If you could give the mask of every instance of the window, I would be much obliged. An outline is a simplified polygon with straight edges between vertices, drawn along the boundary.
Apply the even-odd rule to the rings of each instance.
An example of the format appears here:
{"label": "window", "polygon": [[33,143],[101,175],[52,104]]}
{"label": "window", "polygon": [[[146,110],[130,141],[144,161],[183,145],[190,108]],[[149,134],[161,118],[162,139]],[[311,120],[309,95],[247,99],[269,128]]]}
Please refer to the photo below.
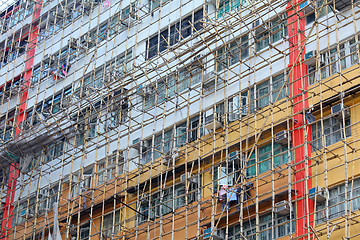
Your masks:
{"label": "window", "polygon": [[192,142],[196,140],[203,135],[204,129],[201,123],[202,123],[202,118],[199,116],[195,116],[189,120],[188,125],[187,122],[181,124],[176,127],[176,135],[177,139],[176,143],[177,147],[181,147],[188,143]]}
{"label": "window", "polygon": [[131,66],[132,51],[133,50],[129,49],[103,65],[99,67],[95,70],[89,73],[82,79],[79,81],[82,81],[81,86],[75,90],[75,95],[79,97],[88,95],[93,93],[97,93],[104,85],[106,83],[110,81],[115,80],[121,77],[125,73],[131,69],[132,65]]}
{"label": "window", "polygon": [[70,229],[71,239],[88,240],[90,240],[90,222],[87,222],[79,227],[79,237],[78,239],[77,224],[76,226],[75,224],[73,229]]}
{"label": "window", "polygon": [[[272,163],[276,167],[280,166],[286,163],[291,162],[292,154],[288,152],[288,146],[283,146],[277,143],[271,144],[271,143],[260,147],[253,151],[249,158],[248,162],[244,165],[247,167],[246,174],[247,177],[251,177],[256,175],[261,174],[272,169]],[[273,161],[272,159],[273,156]]]}
{"label": "window", "polygon": [[54,143],[49,144],[46,149],[46,156],[44,160],[44,164],[45,163],[49,162],[58,157],[62,155],[64,151],[64,147],[65,139],[62,139]]}
{"label": "window", "polygon": [[[147,60],[157,55],[161,52],[167,49],[168,46],[171,46],[195,33],[203,28],[201,21],[203,18],[203,9],[201,9],[186,17],[180,20],[181,21],[174,24],[168,28],[163,30],[158,34],[150,38],[147,42]],[[179,37],[178,31],[182,34]],[[191,26],[193,24],[194,28]]]}
{"label": "window", "polygon": [[82,116],[79,117],[79,123],[80,121],[82,122],[78,124],[78,128],[80,133],[76,135],[76,146],[79,146],[83,144],[85,139],[89,140],[97,137],[101,129],[100,128],[100,124],[97,122],[99,121],[97,115],[95,116],[87,117],[85,120],[84,116]]}
{"label": "window", "polygon": [[[268,240],[277,239],[282,237],[287,236],[295,232],[295,223],[294,216],[291,217],[286,215],[282,215],[274,214],[274,219],[271,214],[272,213],[268,213],[259,216],[259,230],[262,231],[257,239],[256,232],[256,219],[254,218],[250,220],[244,220],[243,225],[243,232],[241,232],[241,225],[239,224],[228,227],[228,240],[235,240],[240,239],[242,240],[246,238],[248,240],[257,240],[255,239]],[[223,229],[224,233],[226,232],[226,229]]]}
{"label": "window", "polygon": [[59,191],[59,185],[57,184],[52,187],[46,187],[42,189],[39,190],[39,191],[38,212],[41,213],[48,210],[52,209],[55,202],[58,202],[58,193],[62,191]]}
{"label": "window", "polygon": [[114,36],[112,35],[117,34],[120,28],[119,14],[115,14],[114,16],[110,18],[109,23],[109,28],[108,26],[109,32],[109,36]]}
{"label": "window", "polygon": [[[180,183],[174,186],[174,190],[172,187],[164,189],[151,195],[143,194],[140,199],[140,204],[138,208],[140,213],[143,213],[138,215],[138,223],[140,224],[147,221],[149,218],[153,219],[169,213],[173,212],[173,210],[185,206],[187,201],[188,204],[198,200],[198,190],[201,186],[197,180],[197,175],[191,179],[187,190],[185,183]],[[173,192],[175,193],[173,196]]]}
{"label": "window", "polygon": [[78,194],[88,191],[92,186],[92,165],[90,168],[83,170],[83,173],[81,173],[81,171],[74,173],[73,172],[71,183],[71,187],[70,198],[74,198],[78,196],[80,195]]}
{"label": "window", "polygon": [[201,80],[201,69],[196,67],[190,70],[186,69],[182,69],[177,73],[172,73],[166,77],[160,80],[145,87],[147,92],[144,98],[145,103],[144,108],[149,109],[155,106],[163,103],[168,98],[173,97],[178,94],[186,90],[191,86],[198,84]]}
{"label": "window", "polygon": [[119,227],[120,219],[120,210],[115,210],[110,213],[105,215],[102,222],[102,235],[105,239],[110,238],[110,239],[119,232],[120,225]]}
{"label": "window", "polygon": [[353,65],[358,64],[359,60],[358,55],[358,49],[357,45],[356,40],[358,36],[355,36],[349,40],[339,44],[331,47],[330,50],[327,50],[320,53],[319,64],[318,63],[308,66],[309,85],[316,83],[317,81],[322,80],[328,77],[336,74]]}
{"label": "window", "polygon": [[274,43],[282,39],[286,36],[288,35],[288,31],[285,21],[279,18],[276,18],[265,24],[264,25],[257,28],[256,31],[255,42],[256,40],[256,51],[259,51],[269,46],[269,43]]}
{"label": "window", "polygon": [[54,68],[56,66],[52,66],[56,63],[53,62],[51,63],[50,59],[47,59],[43,61],[42,60],[41,64],[34,67],[32,74],[32,83],[36,83],[40,81],[42,79],[46,77],[51,73],[50,69]]}
{"label": "window", "polygon": [[229,153],[229,157],[228,161],[223,163],[219,166],[214,168],[214,172],[213,176],[214,180],[214,192],[218,192],[220,186],[226,185],[227,186],[234,186],[240,175],[240,171],[242,168],[242,166],[239,153],[238,151],[234,151],[234,152]]}
{"label": "window", "polygon": [[[279,100],[285,98],[289,92],[288,86],[288,82],[289,78],[288,77],[285,83],[285,74],[281,74],[272,77],[271,80],[269,80],[255,84],[250,90],[250,112],[254,112],[256,109],[260,109],[269,106],[270,102],[275,102],[275,100]],[[244,92],[240,95],[246,96],[248,94]],[[256,100],[255,97],[255,87],[256,89]]]}
{"label": "window", "polygon": [[238,96],[234,96],[233,98],[229,99],[228,106],[228,110],[229,114],[228,118],[229,122],[235,121],[236,120],[240,118],[240,116],[242,116],[247,115],[248,111],[247,101],[248,102],[247,92],[244,93],[242,93],[240,97]]}
{"label": "window", "polygon": [[23,35],[25,36],[17,37],[13,36],[0,44],[0,49],[2,49],[0,52],[0,68],[1,68],[6,65],[10,62],[14,60],[19,56],[20,56],[25,53],[27,45],[28,39],[28,35]]}
{"label": "window", "polygon": [[[316,203],[316,211],[317,211],[316,215],[317,225],[325,221],[339,217],[349,213],[351,211],[355,211],[359,210],[360,206],[360,179],[349,180],[347,191],[345,191],[345,184],[330,188],[328,194],[329,194],[328,203],[328,217],[327,215],[326,206],[326,202]],[[345,207],[347,203],[347,209],[348,213],[345,212]],[[345,198],[345,192],[347,193]]]}
{"label": "window", "polygon": [[[336,0],[333,0],[329,1],[332,7],[339,11],[341,11],[351,6],[352,2],[353,1],[346,1]],[[353,0],[354,3],[358,1],[357,0]]]}
{"label": "window", "polygon": [[81,184],[80,174],[79,173],[75,173],[72,175],[71,186],[71,190],[70,195],[69,193],[70,198],[74,198],[78,196],[80,194]]}
{"label": "window", "polygon": [[[311,125],[312,139],[313,141],[312,146],[314,150],[318,150],[331,145],[344,139],[344,126],[345,128],[345,133],[346,137],[351,137],[351,126],[350,115],[345,114],[345,127],[343,124],[342,114],[335,116],[331,116],[323,119],[323,124],[320,119],[319,121]],[[325,144],[323,144],[323,136],[325,139]],[[322,124],[324,128],[322,132]]]}
{"label": "window", "polygon": [[129,5],[123,9],[122,8],[121,15],[121,19],[124,20],[125,20],[131,15],[135,12],[136,12],[136,4],[134,1],[133,3]]}
{"label": "window", "polygon": [[164,131],[164,135],[161,133],[155,136],[154,143],[154,149],[155,147],[154,154],[154,159],[156,159],[162,156],[168,155],[169,154],[172,147],[173,141],[172,142],[173,137],[172,130],[171,128],[170,130]]}
{"label": "window", "polygon": [[346,68],[345,49],[345,45],[343,44],[339,44],[339,50],[338,52],[337,47],[330,49],[330,50],[327,55],[328,56],[328,63],[330,66],[330,75],[334,74],[343,70]]}
{"label": "window", "polygon": [[3,28],[0,27],[0,31],[6,32],[8,29],[14,26],[19,23],[23,20],[33,12],[34,4],[34,2],[26,1],[14,1],[12,6],[10,6],[4,11],[0,13],[0,21],[3,20],[0,23],[0,26],[3,26]]}
{"label": "window", "polygon": [[150,10],[154,10],[154,9],[167,2],[171,0],[150,0],[150,4],[149,7],[150,5]]}
{"label": "window", "polygon": [[4,99],[5,101],[14,97],[18,95],[21,91],[22,84],[23,80],[23,76],[21,76],[14,78],[15,79],[9,81],[1,86],[0,87],[0,98],[1,100],[3,95],[4,95]]}
{"label": "window", "polygon": [[1,139],[5,142],[13,139],[14,135],[15,137],[16,123],[14,122],[15,116],[15,110],[11,110],[13,111],[8,111],[10,112],[1,117],[0,122],[0,139]]}
{"label": "window", "polygon": [[[325,3],[323,7],[324,0],[316,0],[316,9],[318,16],[319,19],[327,14],[327,11],[328,5]],[[306,15],[306,24],[309,24],[315,21],[315,11],[312,12]],[[330,8],[328,11],[331,11]]]}
{"label": "window", "polygon": [[85,34],[80,37],[80,43],[82,47],[87,49],[88,50],[105,40],[108,37],[110,37],[117,33],[118,33],[120,21],[120,14],[117,13],[108,20],[100,24],[98,28],[94,28],[89,31],[89,32]]}
{"label": "window", "polygon": [[[107,160],[100,161],[98,164],[97,179],[97,185],[103,184],[105,181],[109,181],[115,177],[123,172],[123,167],[124,161],[123,152],[119,152],[118,160],[117,157],[116,149],[111,156],[109,156]],[[117,171],[116,172],[116,167],[118,167]]]}
{"label": "window", "polygon": [[34,126],[50,117],[51,114],[55,114],[58,112],[62,109],[63,109],[64,99],[71,94],[73,88],[69,87],[68,88],[64,88],[60,93],[58,93],[42,102],[38,103],[33,109],[28,109],[27,112],[26,124],[29,126]]}
{"label": "window", "polygon": [[[87,14],[89,12],[86,6],[84,10],[84,7],[83,0],[67,0],[67,4],[61,4],[54,8],[49,11],[49,13],[43,14],[40,21],[39,41],[42,41],[52,36],[57,33],[62,29],[67,26],[72,22],[76,21],[83,13]],[[91,2],[91,6],[94,7],[101,1],[95,0]]]}
{"label": "window", "polygon": [[[247,1],[243,0],[220,0],[219,5],[219,7],[217,13],[217,18],[220,18],[225,15],[224,14],[234,10],[234,9],[238,9],[241,5],[247,5]],[[242,2],[241,4],[239,3]]]}
{"label": "window", "polygon": [[115,102],[116,105],[114,106],[109,107],[109,108],[106,114],[106,121],[104,127],[104,131],[109,131],[115,129],[119,126],[119,123],[125,123],[128,119],[128,100],[129,99],[125,98],[120,102],[122,103],[117,103]]}
{"label": "window", "polygon": [[311,85],[315,84],[318,80],[317,73],[315,65],[313,66],[308,66],[308,77],[309,85]]}
{"label": "window", "polygon": [[170,130],[164,131],[164,135],[161,133],[157,134],[154,138],[154,146],[152,143],[152,139],[145,140],[144,143],[142,150],[142,157],[141,161],[143,164],[147,163],[151,161],[151,159],[156,159],[161,157],[165,157],[169,155],[173,146],[173,131],[171,128]]}
{"label": "window", "polygon": [[17,205],[16,206],[14,210],[14,216],[13,220],[14,225],[20,224],[23,223],[29,219],[34,217],[37,204],[36,203],[36,197],[37,196],[33,195],[24,200]]}
{"label": "window", "polygon": [[359,43],[357,44],[356,45],[357,37],[355,37],[353,38],[349,41],[350,53],[350,64],[353,65],[358,64],[359,62],[358,51],[359,47]]}
{"label": "window", "polygon": [[228,67],[233,65],[248,57],[249,57],[249,43],[248,34],[245,35],[235,40],[234,40],[225,46],[221,47],[217,52],[217,71],[219,72],[227,68]]}

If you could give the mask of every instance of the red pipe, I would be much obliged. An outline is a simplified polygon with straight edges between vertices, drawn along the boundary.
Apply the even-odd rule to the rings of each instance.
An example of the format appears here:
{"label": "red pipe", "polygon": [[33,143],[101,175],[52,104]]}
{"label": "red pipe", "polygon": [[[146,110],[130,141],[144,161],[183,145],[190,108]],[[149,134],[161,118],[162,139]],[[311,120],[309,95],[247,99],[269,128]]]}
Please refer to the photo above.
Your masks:
{"label": "red pipe", "polygon": [[[297,236],[301,239],[307,238],[311,235],[309,229],[309,224],[314,225],[314,207],[312,202],[306,201],[305,197],[308,193],[308,189],[312,188],[312,182],[310,178],[312,174],[311,168],[310,167],[306,175],[305,163],[306,160],[309,167],[312,162],[306,157],[305,140],[305,132],[307,135],[307,156],[311,155],[312,149],[310,144],[311,140],[311,127],[304,125],[304,116],[302,112],[304,108],[308,108],[308,101],[306,100],[308,96],[307,90],[308,88],[307,65],[299,61],[304,58],[305,52],[305,21],[304,12],[299,10],[299,6],[297,6],[302,0],[293,0],[287,3],[289,43],[289,68],[293,68],[289,75],[290,81],[290,95],[293,100],[292,112],[294,114],[294,123],[292,128],[293,144],[294,149],[293,154],[293,164],[295,164],[296,172],[294,176],[295,186],[297,192],[295,204],[296,232]],[[306,181],[306,176],[308,173],[309,179]]]}
{"label": "red pipe", "polygon": [[[22,84],[23,84],[23,92],[21,93],[19,110],[19,114],[16,121],[16,128],[15,135],[20,135],[20,130],[19,126],[26,118],[26,110],[28,98],[28,90],[31,83],[32,68],[34,62],[35,50],[38,39],[38,35],[39,31],[38,24],[31,24],[29,35],[29,40],[28,49],[26,53],[25,72]],[[19,177],[18,163],[12,163],[10,167],[10,171],[9,175],[7,193],[6,199],[3,210],[3,217],[1,227],[1,239],[9,239],[10,230],[12,226],[14,205],[13,207],[15,195],[17,181],[18,175]],[[35,4],[34,9],[32,20],[33,23],[40,17],[42,1],[39,3]]]}

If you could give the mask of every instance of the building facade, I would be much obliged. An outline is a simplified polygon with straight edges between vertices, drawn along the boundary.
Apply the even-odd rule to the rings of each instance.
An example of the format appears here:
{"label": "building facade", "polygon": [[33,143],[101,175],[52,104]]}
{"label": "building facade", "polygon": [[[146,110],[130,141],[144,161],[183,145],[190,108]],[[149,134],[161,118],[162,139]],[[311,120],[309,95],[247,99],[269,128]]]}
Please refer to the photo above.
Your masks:
{"label": "building facade", "polygon": [[357,0],[282,0],[266,1],[236,0],[121,0],[19,0],[8,4],[0,15],[0,121],[1,239],[60,239],[115,239],[319,239],[359,239],[360,175],[357,127],[360,120],[359,92],[360,88],[359,48],[360,8]]}

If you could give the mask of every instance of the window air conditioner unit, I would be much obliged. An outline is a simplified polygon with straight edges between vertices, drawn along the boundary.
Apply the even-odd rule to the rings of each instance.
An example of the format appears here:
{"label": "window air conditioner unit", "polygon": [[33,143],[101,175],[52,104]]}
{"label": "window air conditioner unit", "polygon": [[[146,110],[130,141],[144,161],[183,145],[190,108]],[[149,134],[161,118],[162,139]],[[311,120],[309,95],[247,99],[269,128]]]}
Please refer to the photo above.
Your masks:
{"label": "window air conditioner unit", "polygon": [[130,14],[123,18],[122,19],[121,23],[127,27],[131,26],[136,22],[137,18],[137,17],[134,13],[130,13]]}
{"label": "window air conditioner unit", "polygon": [[240,114],[238,113],[229,113],[229,121],[232,122],[238,120],[240,118]]}
{"label": "window air conditioner unit", "polygon": [[221,240],[225,239],[222,231],[220,230],[214,229],[216,230],[212,231],[212,228],[208,228],[203,231],[204,235],[203,239],[205,240],[206,239]]}
{"label": "window air conditioner unit", "polygon": [[210,72],[206,72],[203,77],[203,86],[205,89],[209,89],[214,87],[215,85],[215,81],[216,77],[215,79],[216,74],[215,71],[208,71]]}
{"label": "window air conditioner unit", "polygon": [[61,7],[59,7],[56,12],[53,12],[58,16],[63,17],[65,14],[65,12],[63,8]]}
{"label": "window air conditioner unit", "polygon": [[[35,210],[31,208],[29,208],[27,218],[28,219],[35,217]],[[26,216],[26,214],[24,216],[25,218]],[[27,212],[26,211],[25,209],[25,213]]]}
{"label": "window air conditioner unit", "polygon": [[58,54],[53,54],[55,55],[50,55],[49,60],[50,58],[50,63],[57,63],[58,61]]}
{"label": "window air conditioner unit", "polygon": [[316,64],[316,50],[312,50],[312,51],[307,52],[304,57],[304,63],[309,66],[312,66]]}
{"label": "window air conditioner unit", "polygon": [[215,130],[221,127],[222,127],[221,116],[217,113],[215,112],[214,114],[213,109],[210,110],[206,112],[205,123],[204,128],[210,131],[214,129],[214,125],[215,126]]}
{"label": "window air conditioner unit", "polygon": [[189,172],[187,172],[185,173],[180,176],[180,180],[181,182],[185,182],[186,180],[186,179],[191,182],[193,183],[197,183],[197,178],[195,177],[191,178],[191,173]]}
{"label": "window air conditioner unit", "polygon": [[118,126],[118,124],[116,120],[111,118],[106,120],[104,124],[104,130],[105,132],[111,130],[116,129]]}
{"label": "window air conditioner unit", "polygon": [[232,122],[233,122],[239,119],[240,117],[240,113],[229,113],[229,121]]}
{"label": "window air conditioner unit", "polygon": [[192,68],[196,68],[196,67],[200,68],[203,67],[203,57],[202,59],[203,55],[201,54],[198,55],[193,58],[193,60],[190,65],[191,65]]}
{"label": "window air conditioner unit", "polygon": [[275,212],[280,215],[286,215],[290,214],[290,206],[288,201],[284,200],[282,201],[281,201],[275,204]]}
{"label": "window air conditioner unit", "polygon": [[51,11],[49,14],[49,20],[53,22],[54,20],[55,22],[56,15],[56,11]]}
{"label": "window air conditioner unit", "polygon": [[215,6],[216,8],[216,0],[206,0],[207,3]]}
{"label": "window air conditioner unit", "polygon": [[309,189],[309,199],[310,199],[317,202],[324,202],[326,199],[326,194],[325,192],[321,187],[317,186],[316,187]]}
{"label": "window air conditioner unit", "polygon": [[91,0],[83,0],[83,6],[86,11],[87,11],[91,10],[92,4],[93,1]]}
{"label": "window air conditioner unit", "polygon": [[183,174],[180,176],[180,181],[186,181],[187,178],[188,180],[191,176],[191,173],[189,172],[187,172]]}
{"label": "window air conditioner unit", "polygon": [[[142,150],[143,152],[147,150],[146,149],[150,146],[148,146],[148,141],[144,141],[139,138],[137,138],[133,140],[133,144],[132,148],[136,149],[136,150],[140,151],[140,150],[142,146]],[[142,141],[142,145],[141,147],[141,143]]]}
{"label": "window air conditioner unit", "polygon": [[284,130],[281,131],[275,134],[275,142],[278,143],[282,145],[286,145],[288,144],[288,140],[292,141],[291,140],[290,133],[288,131]]}
{"label": "window air conditioner unit", "polygon": [[254,30],[255,28],[258,33],[261,32],[265,31],[266,29],[266,27],[263,21],[261,20],[263,19],[257,19],[252,23],[252,27]]}
{"label": "window air conditioner unit", "polygon": [[65,97],[62,101],[62,107],[69,107],[70,106],[72,102],[72,98],[69,96],[67,97]]}
{"label": "window air conditioner unit", "polygon": [[174,147],[171,151],[172,157],[175,158],[179,157],[179,148],[178,147]]}
{"label": "window air conditioner unit", "polygon": [[349,117],[350,115],[349,108],[341,103],[338,104],[331,107],[331,114],[335,115],[339,117],[342,117],[342,111],[344,111],[344,113],[345,117]]}
{"label": "window air conditioner unit", "polygon": [[151,91],[149,88],[145,87],[142,86],[144,85],[139,85],[139,86],[136,91],[137,94],[143,97],[148,97],[146,96],[150,95]]}
{"label": "window air conditioner unit", "polygon": [[79,39],[71,37],[70,38],[68,41],[68,44],[70,48],[75,49],[79,48],[78,47],[79,41]]}
{"label": "window air conditioner unit", "polygon": [[[124,161],[125,157],[125,153],[123,152],[119,152],[118,161],[119,163]],[[114,162],[116,162],[117,152],[117,150],[114,150],[110,156],[109,155],[109,159],[113,159]]]}
{"label": "window air conditioner unit", "polygon": [[[351,1],[345,0],[338,0],[334,1],[335,3],[335,10],[337,11],[341,11],[346,8],[350,6],[351,6]],[[333,4],[331,0],[331,5]],[[330,0],[329,1],[330,3]]]}
{"label": "window air conditioner unit", "polygon": [[306,1],[302,3],[301,3],[299,7],[299,8],[300,11],[304,11],[305,14],[307,14],[315,10],[314,9],[314,8],[312,4],[311,5],[311,1]]}
{"label": "window air conditioner unit", "polygon": [[46,189],[40,189],[39,192],[39,198],[43,198],[48,197],[48,190]]}

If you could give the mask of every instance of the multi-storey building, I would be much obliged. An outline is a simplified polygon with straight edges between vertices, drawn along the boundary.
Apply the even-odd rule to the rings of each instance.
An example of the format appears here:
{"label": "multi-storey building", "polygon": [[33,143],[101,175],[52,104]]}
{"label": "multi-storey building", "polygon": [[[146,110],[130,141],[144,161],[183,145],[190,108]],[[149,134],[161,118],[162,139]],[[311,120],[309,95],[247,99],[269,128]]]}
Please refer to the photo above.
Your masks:
{"label": "multi-storey building", "polygon": [[359,239],[360,177],[358,132],[360,91],[359,47],[360,9],[358,0],[276,0],[272,1],[230,0],[121,0],[20,0],[10,3],[0,14],[0,113],[1,239],[181,239]]}

